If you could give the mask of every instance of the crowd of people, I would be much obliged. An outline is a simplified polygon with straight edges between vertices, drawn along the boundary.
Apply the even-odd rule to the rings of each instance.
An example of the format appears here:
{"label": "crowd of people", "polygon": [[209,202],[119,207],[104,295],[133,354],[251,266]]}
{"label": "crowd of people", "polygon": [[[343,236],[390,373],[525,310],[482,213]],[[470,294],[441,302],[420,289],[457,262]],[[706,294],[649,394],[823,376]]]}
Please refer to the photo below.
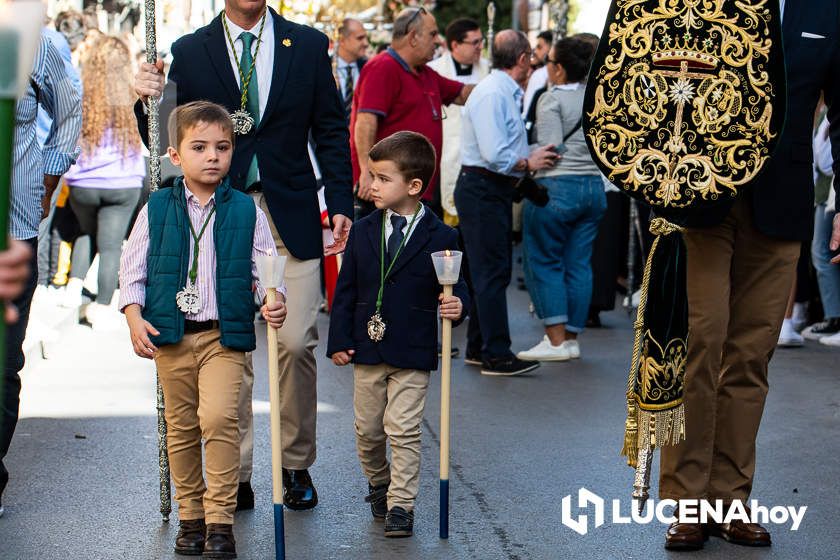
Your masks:
{"label": "crowd of people", "polygon": [[[354,364],[356,435],[372,516],[385,519],[385,536],[411,536],[420,460],[420,427],[430,371],[437,368],[437,317],[467,322],[465,361],[487,376],[514,376],[535,370],[541,364],[582,358],[580,338],[586,328],[600,326],[599,312],[613,309],[618,291],[634,292],[626,278],[640,275],[628,262],[628,200],[601,174],[588,150],[582,125],[584,94],[599,37],[590,34],[556,37],[546,30],[532,44],[524,33],[510,29],[499,31],[489,46],[478,22],[460,17],[440,31],[434,14],[422,7],[405,9],[395,17],[389,46],[371,46],[363,22],[350,18],[341,23],[333,62],[328,39],[314,29],[289,22],[263,3],[228,1],[224,12],[207,26],[174,42],[167,63],[137,63],[138,51],[129,38],[104,35],[64,14],[54,29],[44,29],[30,87],[19,103],[11,218],[12,250],[0,256],[0,295],[10,302],[0,458],[0,497],[9,477],[2,463],[17,421],[24,338],[33,292],[72,308],[88,302],[86,318],[95,329],[121,329],[126,318],[136,354],[155,359],[166,400],[170,459],[181,521],[175,552],[235,558],[234,511],[252,507],[254,310],[278,331],[285,504],[294,511],[315,508],[319,498],[308,470],[315,460],[317,317],[327,291],[335,291],[326,355],[337,365]],[[840,277],[829,243],[835,211],[829,120],[823,104],[814,121],[815,226],[779,336],[779,346],[802,345],[802,337],[840,347]],[[506,293],[513,278],[515,246],[521,243],[522,284],[546,335],[531,347],[513,351],[508,316],[528,310],[508,308]],[[179,177],[149,199],[144,193],[150,97],[159,97],[164,145]],[[251,263],[256,255],[286,256],[285,284],[278,304],[267,304]],[[461,248],[464,253],[463,276],[451,298],[441,296],[428,253]],[[668,495],[685,495],[677,458],[672,455],[664,469]],[[345,258],[335,287],[322,279],[322,261],[341,252]],[[83,287],[94,255],[99,254],[95,291]],[[331,236],[323,242],[319,188]],[[648,239],[640,232],[638,263],[640,267]],[[409,349],[404,344],[409,331],[419,342]]]}

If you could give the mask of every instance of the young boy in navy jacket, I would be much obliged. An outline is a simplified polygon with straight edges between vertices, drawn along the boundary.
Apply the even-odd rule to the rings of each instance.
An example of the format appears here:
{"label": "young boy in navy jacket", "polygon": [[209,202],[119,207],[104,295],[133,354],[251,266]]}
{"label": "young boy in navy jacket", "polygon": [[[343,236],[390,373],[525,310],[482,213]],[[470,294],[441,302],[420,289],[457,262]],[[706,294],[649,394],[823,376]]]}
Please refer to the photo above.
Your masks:
{"label": "young boy in navy jacket", "polygon": [[[454,286],[454,296],[444,297],[433,266],[431,252],[458,249],[458,235],[419,201],[435,172],[435,150],[424,136],[411,132],[398,132],[377,143],[369,152],[369,167],[373,180],[371,191],[377,210],[354,225],[349,236],[337,285],[331,317],[327,355],[338,365],[354,364],[354,406],[357,449],[363,471],[368,480],[368,501],[374,518],[385,519],[385,537],[412,536],[414,504],[419,485],[421,423],[431,370],[436,369],[438,362],[437,309],[441,317],[460,322],[468,305],[468,292],[463,278]],[[393,457],[390,466],[386,457],[386,440],[390,442]]]}

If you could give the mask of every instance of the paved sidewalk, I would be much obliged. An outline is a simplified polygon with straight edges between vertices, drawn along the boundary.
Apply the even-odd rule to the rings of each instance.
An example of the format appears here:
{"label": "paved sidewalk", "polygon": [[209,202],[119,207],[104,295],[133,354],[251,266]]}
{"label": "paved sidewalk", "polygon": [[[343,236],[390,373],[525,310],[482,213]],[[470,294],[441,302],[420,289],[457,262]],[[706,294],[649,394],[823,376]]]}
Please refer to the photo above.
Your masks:
{"label": "paved sidewalk", "polygon": [[[562,498],[583,486],[609,500],[630,497],[633,474],[619,455],[624,417],[623,395],[631,343],[630,319],[622,310],[603,316],[607,328],[589,331],[582,337],[583,360],[544,366],[531,375],[518,378],[486,378],[459,359],[454,360],[451,537],[447,543],[437,537],[439,398],[438,375],[432,378],[424,426],[421,488],[414,539],[387,541],[362,500],[366,489],[355,454],[352,412],[352,370],[333,366],[318,347],[319,383],[318,460],[311,471],[322,501],[315,511],[285,514],[289,559],[615,559],[684,557],[662,550],[664,527],[605,524],[582,537],[560,524]],[[5,560],[136,559],[179,558],[170,551],[178,520],[162,525],[157,510],[157,459],[154,408],[154,368],[131,353],[127,332],[99,334],[81,325],[64,329],[49,358],[25,369],[22,417],[7,463],[13,476],[3,501],[7,513],[0,521],[0,558]],[[745,549],[713,539],[695,559],[837,559],[840,464],[840,352],[810,342],[804,349],[778,351],[771,367],[771,390],[758,444],[758,469],[754,497],[769,505],[807,505],[809,509],[799,532],[776,526],[773,549]],[[267,373],[263,348],[257,351],[255,479],[256,510],[237,515],[236,533],[240,559],[273,558]],[[511,318],[515,349],[527,348],[542,337],[537,322],[520,311]],[[511,288],[511,309],[527,310],[526,295]],[[456,343],[463,349],[464,326],[455,331]],[[326,336],[327,316],[319,317],[320,336]]]}

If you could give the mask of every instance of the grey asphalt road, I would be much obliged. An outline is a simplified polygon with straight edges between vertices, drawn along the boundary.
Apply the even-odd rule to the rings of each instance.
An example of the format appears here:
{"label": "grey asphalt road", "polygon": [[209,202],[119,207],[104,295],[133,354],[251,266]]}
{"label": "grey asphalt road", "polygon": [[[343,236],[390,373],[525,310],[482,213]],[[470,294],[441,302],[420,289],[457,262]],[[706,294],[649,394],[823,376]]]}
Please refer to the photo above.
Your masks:
{"label": "grey asphalt road", "polygon": [[[320,495],[320,505],[311,512],[286,512],[287,551],[289,559],[655,559],[680,557],[663,549],[664,526],[605,523],[582,536],[561,524],[561,500],[584,487],[610,501],[621,498],[626,516],[633,474],[619,455],[624,417],[624,392],[631,341],[631,324],[622,310],[603,315],[606,328],[588,331],[582,339],[583,360],[544,366],[531,375],[515,378],[487,378],[458,359],[454,360],[451,534],[448,542],[438,539],[439,383],[434,375],[424,422],[422,480],[413,539],[385,540],[380,524],[373,522],[362,499],[367,490],[355,456],[352,410],[352,370],[333,366],[318,348],[319,377],[318,459],[311,471]],[[22,418],[7,462],[13,478],[3,499],[7,514],[0,520],[0,558],[8,560],[127,559],[169,559],[178,521],[162,524],[158,510],[153,368],[131,354],[126,333],[96,334],[81,325],[65,332],[50,358],[25,370]],[[771,365],[771,389],[758,442],[758,471],[753,496],[763,504],[808,506],[801,528],[794,533],[788,524],[773,527],[772,549],[745,549],[714,539],[692,558],[729,559],[837,559],[840,465],[840,352],[812,343],[802,349],[778,351]],[[273,551],[267,374],[263,365],[255,389],[256,431],[255,470],[256,510],[236,515],[236,534],[240,559],[273,559]],[[541,336],[539,324],[527,314],[527,295],[510,288],[511,326],[515,350],[534,344]],[[455,331],[456,343],[463,349],[464,326]],[[328,318],[321,315],[318,330],[325,337]],[[255,355],[255,364],[266,364],[263,347]]]}

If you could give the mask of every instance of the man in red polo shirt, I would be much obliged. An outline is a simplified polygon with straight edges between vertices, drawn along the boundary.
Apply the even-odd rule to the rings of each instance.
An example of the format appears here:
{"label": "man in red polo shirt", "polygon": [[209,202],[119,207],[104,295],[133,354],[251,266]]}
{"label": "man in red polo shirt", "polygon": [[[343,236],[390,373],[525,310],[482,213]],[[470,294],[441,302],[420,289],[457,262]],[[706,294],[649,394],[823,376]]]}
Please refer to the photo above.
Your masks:
{"label": "man in red polo shirt", "polygon": [[[403,9],[394,22],[391,48],[367,62],[362,70],[354,97],[350,128],[351,134],[351,156],[360,210],[357,214],[357,219],[373,211],[374,207],[370,200],[370,178],[367,167],[367,155],[373,144],[395,132],[405,130],[421,133],[430,140],[435,149],[439,169],[442,146],[442,120],[444,116],[442,105],[456,104],[463,105],[474,86],[444,78],[425,64],[433,59],[438,40],[439,31],[434,16],[421,7]],[[435,187],[424,192],[423,199],[432,204],[435,211],[439,214],[439,198],[438,175],[437,170],[431,184]]]}

